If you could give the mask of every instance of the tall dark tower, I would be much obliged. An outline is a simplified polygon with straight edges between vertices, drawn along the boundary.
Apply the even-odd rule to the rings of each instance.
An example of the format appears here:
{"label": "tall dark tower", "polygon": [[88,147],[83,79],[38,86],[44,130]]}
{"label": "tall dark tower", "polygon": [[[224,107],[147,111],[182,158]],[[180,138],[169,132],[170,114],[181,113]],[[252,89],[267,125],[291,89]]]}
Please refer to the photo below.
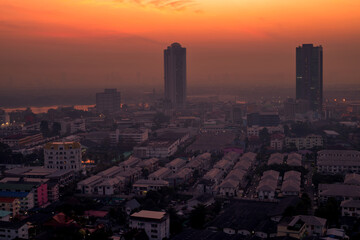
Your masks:
{"label": "tall dark tower", "polygon": [[322,113],[323,95],[323,50],[322,46],[318,46],[314,47],[313,44],[304,44],[296,48],[296,99],[300,100],[304,100],[308,102],[309,109],[320,114]]}
{"label": "tall dark tower", "polygon": [[186,48],[181,47],[180,43],[173,43],[168,48],[164,50],[164,69],[165,91],[165,100],[170,103],[171,107],[184,107],[186,100]]}

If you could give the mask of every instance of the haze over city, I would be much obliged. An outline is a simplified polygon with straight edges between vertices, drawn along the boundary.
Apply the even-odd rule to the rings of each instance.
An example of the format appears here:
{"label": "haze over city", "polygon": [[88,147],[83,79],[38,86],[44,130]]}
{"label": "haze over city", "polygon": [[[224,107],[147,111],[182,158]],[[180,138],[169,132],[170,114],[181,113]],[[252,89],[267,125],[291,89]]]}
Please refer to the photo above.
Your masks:
{"label": "haze over city", "polygon": [[356,0],[70,0],[0,0],[0,240],[325,240],[360,240],[360,79],[359,75],[360,51],[360,2]]}

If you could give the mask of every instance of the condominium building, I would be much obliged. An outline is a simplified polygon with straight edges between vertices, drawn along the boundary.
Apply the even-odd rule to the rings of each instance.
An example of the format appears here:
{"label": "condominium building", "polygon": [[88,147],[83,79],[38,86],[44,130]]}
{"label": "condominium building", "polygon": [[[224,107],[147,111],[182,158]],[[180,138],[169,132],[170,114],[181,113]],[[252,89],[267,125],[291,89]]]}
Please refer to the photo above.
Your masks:
{"label": "condominium building", "polygon": [[291,147],[293,144],[298,150],[305,149],[310,149],[316,147],[323,147],[324,142],[323,141],[323,137],[320,135],[319,135],[312,134],[305,137],[293,138],[295,137],[289,137],[285,138],[285,143],[286,147]]}
{"label": "condominium building", "polygon": [[46,168],[54,169],[67,170],[72,169],[70,170],[78,171],[82,170],[82,161],[81,163],[82,158],[81,147],[80,143],[76,142],[54,142],[52,143],[47,143],[44,147],[44,164]]}

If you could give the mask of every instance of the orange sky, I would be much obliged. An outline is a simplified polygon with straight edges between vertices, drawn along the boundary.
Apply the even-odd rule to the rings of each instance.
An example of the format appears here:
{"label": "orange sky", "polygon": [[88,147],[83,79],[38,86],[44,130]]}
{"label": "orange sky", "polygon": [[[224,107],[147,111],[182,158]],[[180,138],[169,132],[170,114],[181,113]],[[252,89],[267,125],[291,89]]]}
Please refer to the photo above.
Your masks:
{"label": "orange sky", "polygon": [[85,84],[98,87],[107,87],[129,83],[136,84],[148,83],[161,86],[163,79],[162,50],[175,40],[188,48],[188,77],[189,85],[204,82],[211,84],[218,82],[232,84],[273,82],[279,84],[294,85],[295,47],[302,43],[322,44],[324,48],[324,82],[330,84],[339,82],[360,83],[357,71],[360,60],[360,1],[348,0],[165,0],[0,0],[0,71],[0,87],[15,88],[26,84],[30,87],[41,86],[45,87],[62,86],[62,80],[70,87],[77,87]]}

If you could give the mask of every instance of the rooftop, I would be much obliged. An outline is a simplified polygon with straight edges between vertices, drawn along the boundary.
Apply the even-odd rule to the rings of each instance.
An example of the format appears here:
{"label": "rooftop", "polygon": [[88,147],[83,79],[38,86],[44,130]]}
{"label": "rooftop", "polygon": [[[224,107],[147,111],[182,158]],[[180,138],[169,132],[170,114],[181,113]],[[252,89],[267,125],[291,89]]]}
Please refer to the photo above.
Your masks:
{"label": "rooftop", "polygon": [[159,220],[163,219],[166,215],[166,212],[152,211],[145,210],[141,210],[140,212],[133,213],[131,216],[131,217],[142,218],[152,219]]}

